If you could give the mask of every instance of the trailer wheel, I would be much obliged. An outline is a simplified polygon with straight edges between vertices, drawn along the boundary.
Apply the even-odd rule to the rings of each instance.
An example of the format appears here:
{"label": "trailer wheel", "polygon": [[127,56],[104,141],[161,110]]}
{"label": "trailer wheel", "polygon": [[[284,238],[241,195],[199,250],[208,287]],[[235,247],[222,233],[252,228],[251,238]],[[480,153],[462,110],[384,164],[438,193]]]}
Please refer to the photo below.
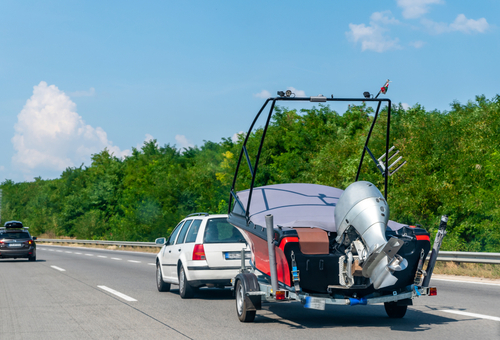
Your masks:
{"label": "trailer wheel", "polygon": [[237,283],[235,293],[236,291],[236,309],[238,317],[241,322],[253,322],[256,315],[256,311],[249,311],[248,308],[245,297],[246,295],[246,291],[243,284],[241,280],[238,280]]}
{"label": "trailer wheel", "polygon": [[407,305],[402,305],[398,306],[396,302],[388,302],[384,303],[385,310],[387,314],[390,318],[402,318],[405,316],[407,309]]}

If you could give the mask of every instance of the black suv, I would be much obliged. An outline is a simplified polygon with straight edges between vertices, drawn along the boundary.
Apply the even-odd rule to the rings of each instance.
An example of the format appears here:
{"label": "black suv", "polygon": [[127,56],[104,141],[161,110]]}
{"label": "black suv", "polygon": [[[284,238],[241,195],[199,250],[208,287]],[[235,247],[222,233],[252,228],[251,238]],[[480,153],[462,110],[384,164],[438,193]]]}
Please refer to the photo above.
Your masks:
{"label": "black suv", "polygon": [[36,261],[36,246],[35,242],[36,238],[31,236],[28,231],[28,228],[23,226],[22,222],[16,221],[9,221],[4,224],[4,227],[0,227],[0,258],[28,258],[29,261]]}

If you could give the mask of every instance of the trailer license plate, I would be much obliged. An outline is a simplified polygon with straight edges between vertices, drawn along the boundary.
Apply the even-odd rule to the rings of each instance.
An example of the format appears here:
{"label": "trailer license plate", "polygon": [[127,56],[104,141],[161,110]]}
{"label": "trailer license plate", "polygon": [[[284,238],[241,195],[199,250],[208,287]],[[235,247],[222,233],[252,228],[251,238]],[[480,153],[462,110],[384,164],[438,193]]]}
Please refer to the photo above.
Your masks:
{"label": "trailer license plate", "polygon": [[320,310],[325,310],[325,299],[312,297],[308,296],[306,299],[305,308],[315,309]]}

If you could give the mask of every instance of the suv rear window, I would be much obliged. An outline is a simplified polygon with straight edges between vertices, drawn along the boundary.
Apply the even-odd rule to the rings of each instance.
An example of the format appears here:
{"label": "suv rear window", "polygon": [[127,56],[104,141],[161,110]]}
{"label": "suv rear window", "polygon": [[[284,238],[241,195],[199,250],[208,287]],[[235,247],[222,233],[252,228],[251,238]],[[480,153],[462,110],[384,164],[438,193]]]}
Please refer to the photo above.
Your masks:
{"label": "suv rear window", "polygon": [[244,238],[238,230],[233,226],[227,222],[227,219],[223,218],[218,218],[216,219],[209,219],[206,226],[204,238],[204,243],[228,243],[245,242]]}
{"label": "suv rear window", "polygon": [[0,239],[29,239],[30,237],[29,233],[25,232],[7,232],[5,233],[0,233]]}

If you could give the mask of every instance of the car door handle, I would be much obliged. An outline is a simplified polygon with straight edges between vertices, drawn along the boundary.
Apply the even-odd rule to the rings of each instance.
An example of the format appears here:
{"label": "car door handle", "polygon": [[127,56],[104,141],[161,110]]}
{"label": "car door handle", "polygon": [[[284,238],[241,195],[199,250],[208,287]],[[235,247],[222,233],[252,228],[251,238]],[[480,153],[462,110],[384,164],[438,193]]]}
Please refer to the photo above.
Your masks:
{"label": "car door handle", "polygon": [[181,250],[182,249],[178,249],[179,253]]}

